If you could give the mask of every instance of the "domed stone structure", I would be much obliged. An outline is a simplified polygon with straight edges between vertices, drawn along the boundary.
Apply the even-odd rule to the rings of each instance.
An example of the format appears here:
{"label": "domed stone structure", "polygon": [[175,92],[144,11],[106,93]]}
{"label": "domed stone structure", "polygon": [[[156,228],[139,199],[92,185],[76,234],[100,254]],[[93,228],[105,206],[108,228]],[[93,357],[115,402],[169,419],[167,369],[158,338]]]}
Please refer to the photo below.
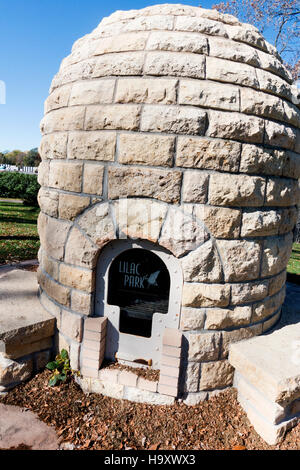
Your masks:
{"label": "domed stone structure", "polygon": [[[278,320],[285,294],[286,267],[290,254],[297,215],[300,141],[300,114],[291,78],[274,48],[264,40],[256,28],[215,11],[181,5],[156,5],[141,10],[118,12],[103,20],[93,32],[78,40],[53,80],[41,127],[43,136],[40,148],[42,162],[39,169],[40,203],[39,232],[41,241],[39,279],[42,305],[58,319],[59,347],[69,348],[73,368],[81,370],[81,387],[112,396],[167,404],[176,397],[183,397],[187,403],[197,403],[211,392],[231,385],[233,370],[227,359],[229,343],[267,332]],[[123,370],[100,368],[104,357],[126,365],[158,369],[161,375],[157,383]]]}

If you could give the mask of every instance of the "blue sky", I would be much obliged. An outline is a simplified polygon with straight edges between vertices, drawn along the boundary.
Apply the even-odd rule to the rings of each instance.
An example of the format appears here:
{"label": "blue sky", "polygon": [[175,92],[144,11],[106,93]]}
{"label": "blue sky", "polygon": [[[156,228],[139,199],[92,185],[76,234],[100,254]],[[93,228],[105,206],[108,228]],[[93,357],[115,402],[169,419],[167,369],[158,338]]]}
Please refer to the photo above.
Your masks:
{"label": "blue sky", "polygon": [[[41,138],[39,128],[39,124],[43,114],[43,104],[48,95],[49,86],[53,77],[57,72],[62,59],[70,53],[72,45],[75,40],[90,32],[97,26],[103,17],[107,16],[116,10],[126,10],[145,7],[152,4],[171,3],[178,3],[199,6],[199,0],[154,1],[132,0],[102,2],[101,0],[0,0],[0,36],[1,40],[0,55],[0,81],[4,81],[6,85],[6,104],[0,104],[0,151],[17,149],[27,150],[38,146]],[[218,0],[202,0],[201,7],[210,8]]]}

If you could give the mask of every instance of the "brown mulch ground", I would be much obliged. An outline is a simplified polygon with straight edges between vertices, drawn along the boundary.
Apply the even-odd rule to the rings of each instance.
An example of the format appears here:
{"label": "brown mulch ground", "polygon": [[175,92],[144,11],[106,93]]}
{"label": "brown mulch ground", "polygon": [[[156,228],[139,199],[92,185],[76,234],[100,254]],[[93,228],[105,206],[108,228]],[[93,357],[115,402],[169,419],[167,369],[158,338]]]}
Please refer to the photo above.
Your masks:
{"label": "brown mulch ground", "polygon": [[234,389],[228,390],[196,406],[190,407],[180,403],[169,406],[155,406],[114,399],[95,394],[86,395],[74,381],[52,388],[47,385],[51,371],[45,370],[26,383],[20,385],[0,399],[2,403],[24,407],[36,413],[42,421],[55,427],[63,447],[66,446],[72,449],[111,450],[147,449],[152,450],[217,450],[246,449],[250,450],[289,449],[300,450],[300,424],[290,431],[280,445],[270,447],[257,435],[237,401]]}

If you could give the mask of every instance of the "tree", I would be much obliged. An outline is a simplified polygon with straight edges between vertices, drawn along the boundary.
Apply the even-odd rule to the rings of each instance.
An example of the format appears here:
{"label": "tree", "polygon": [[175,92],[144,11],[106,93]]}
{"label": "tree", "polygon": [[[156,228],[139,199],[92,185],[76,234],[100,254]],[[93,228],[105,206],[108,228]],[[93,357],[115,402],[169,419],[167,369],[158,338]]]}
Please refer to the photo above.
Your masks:
{"label": "tree", "polygon": [[41,161],[41,158],[38,152],[38,148],[34,148],[34,149],[29,150],[26,154],[24,158],[24,165],[33,167],[34,166],[38,166]]}
{"label": "tree", "polygon": [[232,14],[237,17],[243,22],[250,23],[257,27],[262,35],[268,27],[272,28],[274,39],[273,43],[290,71],[295,81],[300,79],[300,0],[231,0],[226,2],[222,2],[212,7],[223,13],[227,13]]}

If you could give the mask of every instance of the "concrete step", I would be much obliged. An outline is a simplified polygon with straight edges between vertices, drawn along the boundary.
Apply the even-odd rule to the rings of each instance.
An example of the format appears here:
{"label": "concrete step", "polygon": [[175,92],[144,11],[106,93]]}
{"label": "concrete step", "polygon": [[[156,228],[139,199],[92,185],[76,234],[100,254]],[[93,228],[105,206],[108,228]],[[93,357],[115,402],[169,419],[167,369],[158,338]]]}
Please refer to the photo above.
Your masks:
{"label": "concrete step", "polygon": [[234,385],[238,392],[238,400],[246,412],[251,423],[264,440],[272,445],[278,443],[288,429],[295,425],[300,419],[300,322],[282,328],[270,334],[257,337],[230,345],[229,362],[235,369]]}

